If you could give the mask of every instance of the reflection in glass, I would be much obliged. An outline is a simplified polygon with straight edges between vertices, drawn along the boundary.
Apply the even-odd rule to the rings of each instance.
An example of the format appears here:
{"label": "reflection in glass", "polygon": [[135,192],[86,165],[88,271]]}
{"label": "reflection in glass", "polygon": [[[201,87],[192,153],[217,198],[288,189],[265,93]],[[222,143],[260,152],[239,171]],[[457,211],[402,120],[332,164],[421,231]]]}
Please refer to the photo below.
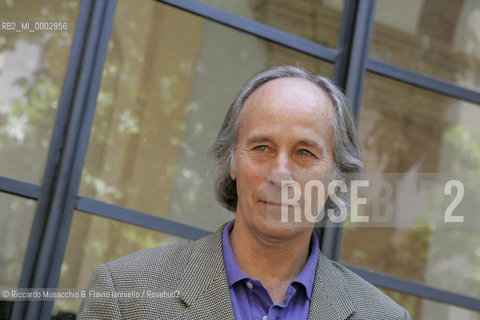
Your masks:
{"label": "reflection in glass", "polygon": [[0,283],[0,287],[9,288],[16,288],[19,280],[32,222],[36,205],[35,201],[9,195],[0,192]]}
{"label": "reflection in glass", "polygon": [[[480,187],[480,132],[478,125],[480,118],[480,110],[478,106],[368,73],[366,80],[364,97],[359,122],[359,135],[367,171],[382,173],[399,173],[405,177],[413,179],[420,174],[426,172],[452,175],[459,178],[465,187],[465,195],[454,215],[476,215],[478,222],[479,206],[478,191]],[[474,297],[480,297],[480,249],[479,224],[460,224],[441,227],[429,223],[434,209],[428,196],[418,212],[398,210],[394,212],[396,220],[410,216],[415,226],[408,228],[360,228],[348,227],[344,229],[340,259],[346,263],[449,290]],[[417,201],[421,196],[413,190],[407,190],[408,200]]]}
{"label": "reflection in glass", "polygon": [[[20,278],[25,255],[26,251],[35,210],[36,202],[34,201],[10,195],[0,192],[0,288],[17,288]],[[11,313],[13,309],[13,301],[1,301],[0,297],[0,319],[10,319]]]}
{"label": "reflection in glass", "polygon": [[377,1],[375,16],[375,21],[370,53],[371,57],[418,72],[446,80],[476,90],[480,89],[480,2],[476,0],[406,0],[402,1],[390,0]]}
{"label": "reflection in glass", "polygon": [[405,294],[399,292],[380,288],[384,292],[388,295],[395,301],[406,308],[409,312],[412,319],[419,320],[455,320],[459,319],[466,320],[476,320],[480,319],[480,313],[459,307],[436,302],[411,295]]}
{"label": "reflection in glass", "polygon": [[344,1],[342,0],[299,0],[295,1],[283,0],[239,0],[235,1],[217,0],[199,0],[201,1],[224,10],[296,35],[334,49],[337,45]]}
{"label": "reflection in glass", "polygon": [[0,21],[31,21],[35,20],[50,21],[66,21],[69,26],[69,30],[65,32],[48,32],[44,31],[28,32],[0,32],[0,155],[0,175],[8,176],[13,178],[37,183],[41,181],[44,166],[63,81],[65,75],[77,17],[79,1],[56,1],[5,1],[0,4]]}
{"label": "reflection in glass", "polygon": [[242,84],[255,73],[273,65],[288,64],[297,64],[330,77],[333,69],[331,65],[291,50],[205,20],[199,17],[171,7],[150,1],[141,2],[119,1],[117,9],[86,161],[80,191],[82,195],[162,216],[215,231],[224,221],[233,219],[233,215],[216,204],[206,174],[207,150],[215,138],[227,109]]}
{"label": "reflection in glass", "polygon": [[[108,262],[122,256],[136,251],[185,241],[184,239],[128,224],[80,212],[75,212],[73,217],[72,226],[62,267],[58,288],[74,288],[83,289],[88,286],[92,273],[97,266],[103,263]],[[81,303],[80,299],[64,299],[55,301],[53,314],[76,313]]]}

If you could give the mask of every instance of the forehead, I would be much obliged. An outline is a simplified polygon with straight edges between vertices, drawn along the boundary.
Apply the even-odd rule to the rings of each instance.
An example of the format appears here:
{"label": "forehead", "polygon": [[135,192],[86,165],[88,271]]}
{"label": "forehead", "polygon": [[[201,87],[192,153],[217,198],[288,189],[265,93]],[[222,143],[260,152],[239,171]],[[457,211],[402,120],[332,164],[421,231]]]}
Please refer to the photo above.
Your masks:
{"label": "forehead", "polygon": [[331,100],[322,88],[308,80],[300,78],[279,78],[268,82],[259,87],[246,99],[246,104],[250,104],[267,100],[271,103],[277,105],[299,105],[312,106],[331,105]]}
{"label": "forehead", "polygon": [[291,127],[296,124],[313,129],[329,129],[333,123],[333,117],[334,113],[333,104],[330,98],[323,89],[308,80],[297,78],[283,78],[270,81],[264,84],[257,89],[249,96],[245,102],[240,119],[240,128],[250,131],[260,126],[264,130],[273,127],[282,125]]}

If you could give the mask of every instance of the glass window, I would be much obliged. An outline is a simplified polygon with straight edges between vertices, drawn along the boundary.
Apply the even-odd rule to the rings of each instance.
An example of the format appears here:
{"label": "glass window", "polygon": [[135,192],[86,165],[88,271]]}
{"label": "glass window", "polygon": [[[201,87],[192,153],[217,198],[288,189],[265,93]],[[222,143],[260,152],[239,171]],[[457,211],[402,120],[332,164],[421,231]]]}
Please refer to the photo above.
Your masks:
{"label": "glass window", "polygon": [[[397,202],[393,212],[396,223],[389,228],[366,228],[347,224],[344,230],[340,258],[344,262],[350,264],[475,297],[480,297],[480,250],[478,198],[480,165],[480,132],[478,125],[480,118],[480,106],[448,97],[372,74],[366,74],[365,91],[359,122],[359,135],[367,172],[399,176],[405,179],[417,179],[426,173],[436,177],[449,176],[460,181],[464,187],[464,196],[452,215],[464,215],[465,223],[439,223],[435,218],[438,211],[444,218],[444,212],[438,210],[437,200],[429,190],[414,188],[395,191],[391,199]],[[371,201],[365,211],[371,211],[373,207]],[[418,206],[409,206],[416,202]]]}
{"label": "glass window", "polygon": [[[108,262],[122,256],[136,251],[185,241],[185,239],[109,219],[80,212],[75,212],[73,217],[72,226],[62,267],[58,288],[74,288],[83,289],[87,287],[93,272],[96,267],[102,263]],[[82,299],[62,299],[55,302],[53,314],[66,316],[66,312],[76,314]]]}
{"label": "glass window", "polygon": [[318,43],[331,48],[336,48],[338,38],[344,1],[342,0],[302,0],[298,1],[280,0],[240,0],[236,1],[222,0],[199,0],[224,10],[296,35]]}
{"label": "glass window", "polygon": [[441,0],[406,0],[402,1],[390,0],[377,1],[375,21],[370,53],[371,57],[399,66],[458,84],[476,90],[480,89],[480,2],[476,0],[459,0],[455,1]]}
{"label": "glass window", "polygon": [[395,291],[379,288],[397,302],[408,310],[412,319],[421,320],[455,320],[459,319],[466,320],[476,320],[480,319],[480,313],[455,306],[424,299],[411,295],[405,294]]}
{"label": "glass window", "polygon": [[[66,70],[79,8],[79,1],[1,1],[0,6],[0,19],[3,23],[0,38],[0,153],[0,175],[37,183],[41,181],[61,90]],[[32,21],[67,22],[68,31],[42,31]],[[36,32],[31,32],[21,29],[29,21],[29,29]],[[7,31],[6,28],[15,28],[22,32]]]}
{"label": "glass window", "polygon": [[32,222],[35,210],[36,203],[35,201],[13,196],[0,192],[0,227],[0,287],[9,288],[16,288],[19,281]]}
{"label": "glass window", "polygon": [[[18,288],[28,242],[36,207],[36,201],[31,200],[15,196],[0,192],[0,288]],[[0,296],[0,319],[10,319],[13,308],[14,301],[2,301]]]}
{"label": "glass window", "polygon": [[150,1],[135,2],[119,1],[117,9],[86,161],[80,189],[82,195],[172,219],[211,230],[216,230],[222,222],[233,219],[233,215],[220,207],[215,201],[210,183],[206,176],[207,151],[217,134],[228,107],[243,83],[255,73],[274,65],[296,64],[330,77],[334,71],[332,65],[294,51],[219,25],[172,7]]}
{"label": "glass window", "polygon": [[[37,201],[15,196],[0,192],[0,288],[17,288],[21,274],[35,212]],[[10,319],[14,302],[11,300],[7,301],[0,298],[0,319]]]}

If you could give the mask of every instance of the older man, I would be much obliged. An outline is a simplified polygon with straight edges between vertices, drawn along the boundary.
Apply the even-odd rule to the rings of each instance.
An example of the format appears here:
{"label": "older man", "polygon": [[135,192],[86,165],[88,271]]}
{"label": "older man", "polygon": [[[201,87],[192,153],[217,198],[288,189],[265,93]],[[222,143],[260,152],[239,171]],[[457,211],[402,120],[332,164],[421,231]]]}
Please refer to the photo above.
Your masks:
{"label": "older man", "polygon": [[229,109],[212,151],[216,163],[214,170],[216,196],[222,205],[236,213],[234,221],[229,222],[212,235],[195,241],[137,252],[98,267],[92,278],[89,289],[97,291],[126,291],[168,293],[158,298],[85,298],[78,315],[78,319],[138,319],[383,319],[410,319],[408,312],[371,285],[340,265],[322,256],[311,222],[297,224],[280,220],[280,213],[284,208],[291,214],[292,208],[279,196],[283,181],[297,181],[303,188],[310,178],[325,182],[333,178],[346,180],[362,168],[354,121],[348,103],[342,93],[326,78],[311,75],[298,67],[283,66],[270,69],[251,78],[239,93]]}

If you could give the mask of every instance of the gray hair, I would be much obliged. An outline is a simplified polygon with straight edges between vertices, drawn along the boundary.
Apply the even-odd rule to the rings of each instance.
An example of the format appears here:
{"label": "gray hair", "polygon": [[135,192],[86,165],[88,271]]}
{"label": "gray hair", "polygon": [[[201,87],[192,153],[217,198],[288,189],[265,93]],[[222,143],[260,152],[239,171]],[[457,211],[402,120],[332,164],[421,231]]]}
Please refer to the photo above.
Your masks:
{"label": "gray hair", "polygon": [[[313,75],[300,67],[290,66],[280,66],[271,68],[254,76],[247,81],[234,100],[228,110],[217,137],[211,148],[213,185],[216,198],[222,206],[231,211],[236,211],[238,198],[236,188],[236,182],[230,176],[231,171],[236,172],[235,157],[235,151],[238,141],[238,131],[241,112],[248,97],[258,88],[269,81],[282,78],[298,78],[307,80],[317,85],[328,95],[332,102],[335,110],[333,127],[334,133],[334,167],[333,178],[343,181],[348,185],[354,176],[363,170],[363,165],[361,157],[355,122],[349,102],[343,93],[327,78],[317,75]],[[336,204],[328,198],[325,208],[331,208],[336,209]]]}

